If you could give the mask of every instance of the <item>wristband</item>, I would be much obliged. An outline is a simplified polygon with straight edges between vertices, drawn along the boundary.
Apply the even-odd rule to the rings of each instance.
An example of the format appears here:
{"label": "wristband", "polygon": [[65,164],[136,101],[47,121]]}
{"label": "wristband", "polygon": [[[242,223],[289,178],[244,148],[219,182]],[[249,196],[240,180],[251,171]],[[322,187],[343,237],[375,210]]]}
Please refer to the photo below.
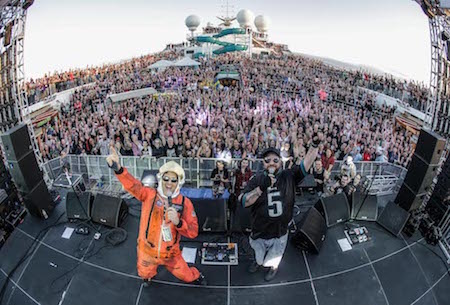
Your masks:
{"label": "wristband", "polygon": [[120,170],[120,166],[118,162],[114,161],[113,160],[111,165],[110,166],[108,162],[108,166],[116,172]]}
{"label": "wristband", "polygon": [[120,169],[116,171],[115,169],[115,174],[119,174],[118,175],[123,173],[124,169],[122,166]]}

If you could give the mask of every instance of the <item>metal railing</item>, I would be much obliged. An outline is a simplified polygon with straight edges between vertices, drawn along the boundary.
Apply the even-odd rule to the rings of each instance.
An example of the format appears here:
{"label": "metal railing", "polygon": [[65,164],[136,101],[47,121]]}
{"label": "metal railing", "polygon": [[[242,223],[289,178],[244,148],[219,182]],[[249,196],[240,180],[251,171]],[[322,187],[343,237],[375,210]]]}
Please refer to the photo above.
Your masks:
{"label": "metal railing", "polygon": [[[50,178],[54,180],[63,173],[64,165],[69,165],[72,173],[82,175],[87,188],[91,190],[95,190],[99,192],[121,192],[121,186],[114,173],[107,165],[105,156],[79,155],[68,155],[63,158],[59,157],[49,161],[44,164],[44,168],[47,172]],[[172,158],[164,157],[160,158],[146,157],[120,157],[121,164],[134,176],[140,180],[145,170],[158,170],[162,165],[168,161],[174,161],[180,164],[185,171],[187,185],[198,188],[211,186],[211,174],[216,164],[217,159],[209,158],[200,159],[186,158]],[[400,166],[384,162],[355,162],[357,173],[371,180],[371,192],[389,192],[399,188],[404,179],[407,170]],[[249,166],[254,173],[262,170],[263,164],[261,159],[250,161]],[[330,175],[332,178],[339,174],[342,161],[336,161]],[[233,159],[227,169],[233,169],[237,166],[239,159]]]}

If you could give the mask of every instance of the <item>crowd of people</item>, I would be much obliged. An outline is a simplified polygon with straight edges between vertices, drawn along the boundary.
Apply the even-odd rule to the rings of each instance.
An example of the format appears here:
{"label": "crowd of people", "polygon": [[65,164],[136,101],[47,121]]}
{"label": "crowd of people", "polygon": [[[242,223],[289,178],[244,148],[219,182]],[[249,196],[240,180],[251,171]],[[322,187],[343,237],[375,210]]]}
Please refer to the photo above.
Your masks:
{"label": "crowd of people", "polygon": [[[361,177],[357,175],[354,162],[365,161],[391,162],[407,167],[414,149],[413,133],[397,125],[391,108],[378,107],[373,96],[358,88],[376,81],[372,77],[352,72],[341,71],[325,65],[319,61],[296,55],[273,57],[250,58],[240,54],[229,54],[207,60],[202,58],[200,68],[170,67],[163,71],[149,71],[147,67],[160,58],[177,57],[176,52],[146,56],[121,63],[92,70],[86,74],[92,85],[76,90],[69,103],[61,107],[59,115],[44,127],[39,139],[40,150],[45,161],[67,154],[102,155],[126,190],[143,203],[137,247],[137,270],[145,285],[149,285],[159,266],[164,265],[174,276],[185,282],[201,285],[207,285],[205,276],[195,267],[188,267],[179,250],[179,234],[191,239],[197,237],[199,224],[191,201],[179,193],[185,181],[185,172],[177,162],[169,161],[160,167],[157,189],[145,187],[121,165],[119,156],[154,157],[215,158],[217,167],[212,171],[213,195],[219,197],[228,189],[235,198],[235,203],[249,208],[252,220],[249,243],[254,252],[253,260],[248,269],[251,274],[266,269],[264,280],[271,281],[276,275],[288,242],[288,228],[293,216],[296,186],[310,173],[314,176],[319,193],[351,195],[359,185]],[[222,65],[233,65],[240,74],[241,81],[238,86],[225,87],[214,79]],[[109,95],[148,87],[155,88],[159,93],[117,102],[107,99]],[[264,171],[253,174],[248,162],[261,157]],[[330,181],[330,172],[337,160],[343,160],[336,182]],[[374,90],[401,89],[386,79],[383,86]],[[227,164],[232,159],[239,159],[238,168],[228,171]],[[410,96],[417,97],[412,89]]]}
{"label": "crowd of people", "polygon": [[[109,145],[114,145],[119,154],[126,156],[137,156],[203,158],[256,158],[265,148],[272,147],[280,149],[284,161],[296,164],[304,157],[311,143],[312,134],[320,130],[325,134],[325,142],[319,146],[318,158],[334,158],[339,161],[351,155],[354,161],[388,161],[405,166],[409,163],[413,150],[412,134],[395,124],[392,109],[378,108],[370,94],[356,94],[357,73],[339,71],[318,61],[295,55],[280,57],[250,58],[234,53],[203,61],[199,69],[171,67],[161,72],[151,73],[146,67],[163,56],[176,57],[177,53],[149,55],[119,64],[91,70],[90,74],[94,79],[94,85],[76,91],[71,98],[71,102],[61,109],[59,117],[49,123],[40,137],[40,149],[45,160],[53,159],[63,153],[108,155]],[[233,64],[241,74],[241,85],[236,87],[225,87],[214,84],[214,77],[222,64]],[[149,86],[166,93],[127,100],[119,103],[108,103],[105,97],[109,94],[124,92]],[[320,91],[327,92],[327,96],[322,98]],[[361,81],[368,79],[362,74]]]}

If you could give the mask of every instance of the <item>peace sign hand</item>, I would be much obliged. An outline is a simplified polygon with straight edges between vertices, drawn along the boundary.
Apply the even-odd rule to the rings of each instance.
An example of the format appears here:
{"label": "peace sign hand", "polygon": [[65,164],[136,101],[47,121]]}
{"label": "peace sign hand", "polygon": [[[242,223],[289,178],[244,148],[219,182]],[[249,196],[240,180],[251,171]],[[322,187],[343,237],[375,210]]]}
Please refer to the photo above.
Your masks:
{"label": "peace sign hand", "polygon": [[106,159],[108,166],[114,170],[114,171],[118,171],[122,168],[120,164],[119,156],[113,146],[110,146],[110,154]]}

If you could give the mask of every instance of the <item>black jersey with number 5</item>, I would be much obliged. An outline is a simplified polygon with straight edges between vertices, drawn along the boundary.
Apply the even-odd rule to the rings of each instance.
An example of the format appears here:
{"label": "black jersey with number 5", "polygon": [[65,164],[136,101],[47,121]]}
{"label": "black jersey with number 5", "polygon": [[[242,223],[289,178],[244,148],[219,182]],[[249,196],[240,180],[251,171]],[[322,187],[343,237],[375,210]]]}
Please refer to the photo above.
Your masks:
{"label": "black jersey with number 5", "polygon": [[[295,200],[295,186],[302,181],[306,174],[302,162],[300,166],[295,166],[291,169],[282,170],[277,176],[277,180],[274,187],[270,187],[265,191],[261,195],[254,204],[250,206],[252,222],[252,238],[255,239],[259,238],[268,239],[281,237],[287,233],[288,225],[292,218],[293,214],[293,208]],[[246,193],[251,191],[259,186],[262,187],[269,178],[265,172],[252,177],[244,191]],[[245,198],[242,203],[245,204]]]}

